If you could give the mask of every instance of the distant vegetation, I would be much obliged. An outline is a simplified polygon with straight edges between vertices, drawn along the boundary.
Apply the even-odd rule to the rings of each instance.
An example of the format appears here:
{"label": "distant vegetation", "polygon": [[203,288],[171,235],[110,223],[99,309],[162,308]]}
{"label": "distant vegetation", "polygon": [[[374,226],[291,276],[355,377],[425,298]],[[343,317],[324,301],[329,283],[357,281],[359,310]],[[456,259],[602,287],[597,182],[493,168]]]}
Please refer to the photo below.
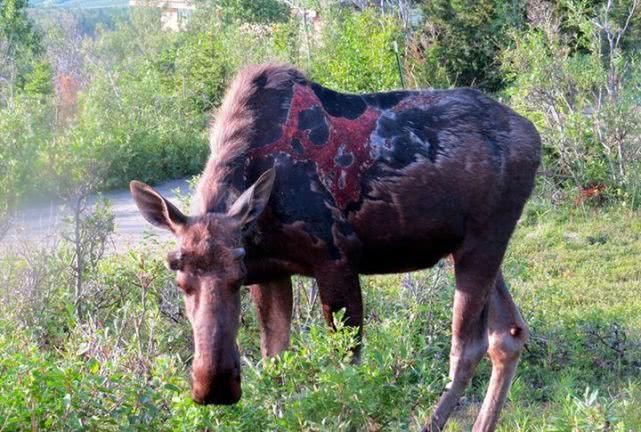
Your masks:
{"label": "distant vegetation", "polygon": [[206,131],[207,117],[221,100],[227,83],[244,63],[272,60],[286,61],[299,66],[323,84],[344,91],[379,91],[402,86],[393,47],[397,44],[406,85],[412,88],[430,87],[476,86],[506,101],[535,122],[544,138],[545,160],[541,179],[549,196],[575,198],[578,190],[599,185],[602,197],[636,207],[641,203],[639,164],[641,157],[641,14],[635,1],[507,1],[503,0],[410,2],[339,2],[285,2],[277,0],[247,1],[243,0],[201,1],[185,32],[173,33],[160,30],[158,9],[135,8],[128,11],[33,12],[35,22],[27,17],[25,0],[2,0],[3,19],[0,23],[0,51],[9,61],[0,66],[0,138],[3,178],[0,199],[4,207],[34,194],[69,194],[90,177],[92,189],[118,187],[137,177],[149,182],[198,173],[207,154]]}
{"label": "distant vegetation", "polygon": [[[274,360],[260,361],[255,317],[245,297],[242,336],[244,400],[235,407],[202,408],[194,405],[187,394],[191,335],[172,276],[160,261],[169,246],[151,241],[122,256],[106,253],[114,222],[107,203],[90,209],[85,200],[90,192],[125,186],[133,178],[152,183],[199,173],[208,155],[207,128],[209,118],[237,70],[247,63],[275,60],[296,64],[315,80],[338,90],[360,92],[401,88],[401,73],[407,88],[475,86],[512,106],[535,123],[543,138],[544,158],[535,194],[526,209],[505,262],[506,279],[533,332],[500,426],[502,431],[641,431],[641,272],[641,16],[639,0],[512,0],[356,1],[202,0],[183,33],[161,32],[159,10],[151,8],[67,11],[38,8],[27,11],[25,0],[0,0],[0,239],[14,210],[27,199],[61,197],[78,211],[65,232],[50,246],[22,244],[0,250],[0,431],[35,430],[273,430],[342,431],[417,430],[446,383],[453,276],[447,260],[429,272],[364,279],[367,319],[363,365],[353,367],[346,356],[351,334],[326,332],[314,299],[317,293],[311,280],[297,279],[293,350]],[[468,430],[489,370],[484,365],[448,431]]]}
{"label": "distant vegetation", "polygon": [[124,8],[128,7],[128,0],[30,0],[27,5],[31,8],[52,8],[75,9],[93,9],[116,8]]}

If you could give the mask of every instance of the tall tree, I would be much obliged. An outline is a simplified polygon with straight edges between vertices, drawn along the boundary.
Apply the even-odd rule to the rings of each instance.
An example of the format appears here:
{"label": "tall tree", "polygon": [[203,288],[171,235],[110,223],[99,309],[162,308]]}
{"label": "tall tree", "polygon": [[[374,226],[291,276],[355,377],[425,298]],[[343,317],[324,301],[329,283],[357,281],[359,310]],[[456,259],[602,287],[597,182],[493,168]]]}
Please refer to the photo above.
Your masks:
{"label": "tall tree", "polygon": [[50,72],[47,64],[43,62],[42,55],[41,35],[36,29],[26,13],[27,0],[0,0],[0,53],[5,59],[0,67],[0,87],[9,86],[12,94],[14,85],[19,89],[37,93],[45,93],[50,91],[50,85],[46,85],[50,78]]}
{"label": "tall tree", "polygon": [[425,59],[425,78],[428,85],[443,86],[451,85],[466,86],[477,86],[489,91],[499,91],[505,84],[499,69],[498,58],[500,52],[510,41],[509,32],[513,29],[525,25],[525,0],[434,0],[422,4],[426,20],[423,32],[416,35]]}

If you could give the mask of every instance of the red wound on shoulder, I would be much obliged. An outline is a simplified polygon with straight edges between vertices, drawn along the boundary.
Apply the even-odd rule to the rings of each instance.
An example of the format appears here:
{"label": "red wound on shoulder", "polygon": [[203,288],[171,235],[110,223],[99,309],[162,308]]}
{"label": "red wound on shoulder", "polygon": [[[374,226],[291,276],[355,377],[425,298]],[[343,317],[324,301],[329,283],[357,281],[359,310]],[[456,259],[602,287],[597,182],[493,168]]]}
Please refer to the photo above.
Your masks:
{"label": "red wound on shoulder", "polygon": [[[368,106],[362,115],[355,119],[331,116],[323,110],[321,102],[309,86],[295,84],[287,121],[283,126],[283,134],[277,141],[254,150],[255,156],[265,156],[280,152],[287,153],[294,161],[314,161],[319,179],[332,196],[337,206],[344,210],[349,203],[358,201],[361,193],[361,181],[363,173],[374,164],[369,143],[371,135],[381,114],[381,110]],[[310,139],[310,131],[299,127],[300,113],[317,107],[324,115],[329,131],[327,138],[324,143],[316,144]],[[296,141],[296,148],[291,144]]]}

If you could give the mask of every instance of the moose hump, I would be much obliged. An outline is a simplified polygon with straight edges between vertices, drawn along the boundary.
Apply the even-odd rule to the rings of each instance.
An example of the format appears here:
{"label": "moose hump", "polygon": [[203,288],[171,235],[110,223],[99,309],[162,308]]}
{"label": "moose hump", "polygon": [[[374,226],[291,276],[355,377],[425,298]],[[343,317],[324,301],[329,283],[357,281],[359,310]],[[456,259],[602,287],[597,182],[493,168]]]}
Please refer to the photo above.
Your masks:
{"label": "moose hump", "polygon": [[364,172],[373,165],[370,143],[370,138],[382,113],[380,109],[365,104],[357,118],[352,111],[348,117],[332,115],[328,113],[318,95],[311,87],[295,83],[289,111],[286,121],[282,126],[282,132],[277,140],[256,149],[256,156],[267,156],[282,152],[288,154],[294,161],[303,162],[313,161],[316,166],[319,180],[331,195],[339,208],[345,209],[348,204],[359,199],[361,188],[361,178]]}

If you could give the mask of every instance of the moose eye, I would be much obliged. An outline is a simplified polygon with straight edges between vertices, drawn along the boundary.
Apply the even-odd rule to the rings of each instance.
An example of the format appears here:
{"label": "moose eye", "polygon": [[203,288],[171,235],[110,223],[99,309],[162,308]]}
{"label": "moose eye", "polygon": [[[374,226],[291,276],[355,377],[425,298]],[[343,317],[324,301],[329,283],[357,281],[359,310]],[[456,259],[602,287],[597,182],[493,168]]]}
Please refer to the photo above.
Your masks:
{"label": "moose eye", "polygon": [[169,270],[175,271],[179,271],[183,269],[184,263],[183,256],[180,251],[176,251],[168,253],[166,263]]}

